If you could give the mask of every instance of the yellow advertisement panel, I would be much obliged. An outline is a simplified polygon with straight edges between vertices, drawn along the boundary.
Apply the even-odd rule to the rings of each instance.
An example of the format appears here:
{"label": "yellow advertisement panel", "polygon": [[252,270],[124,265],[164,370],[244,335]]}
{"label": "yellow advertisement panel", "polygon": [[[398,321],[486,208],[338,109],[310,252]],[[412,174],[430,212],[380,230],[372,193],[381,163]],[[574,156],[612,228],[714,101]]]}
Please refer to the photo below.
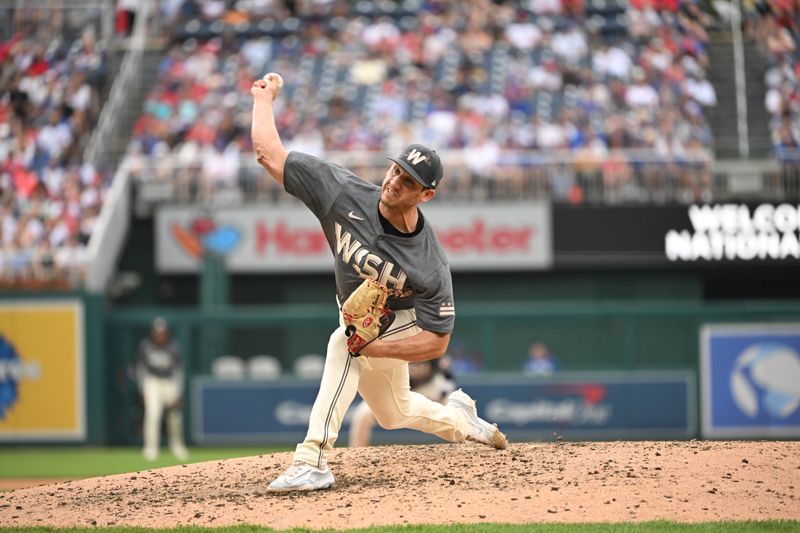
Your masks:
{"label": "yellow advertisement panel", "polygon": [[0,441],[63,440],[82,440],[86,438],[84,381],[83,307],[81,301],[21,301],[17,302],[0,302]]}

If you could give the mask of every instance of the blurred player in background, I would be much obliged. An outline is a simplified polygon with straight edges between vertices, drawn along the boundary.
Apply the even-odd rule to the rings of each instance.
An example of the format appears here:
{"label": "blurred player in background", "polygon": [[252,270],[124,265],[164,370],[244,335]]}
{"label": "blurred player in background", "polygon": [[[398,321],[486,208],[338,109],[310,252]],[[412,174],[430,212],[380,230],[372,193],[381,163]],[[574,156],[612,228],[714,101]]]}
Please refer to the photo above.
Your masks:
{"label": "blurred player in background", "polygon": [[167,427],[170,449],[174,456],[181,461],[185,461],[189,456],[183,440],[182,417],[183,372],[181,355],[178,345],[171,337],[168,325],[164,318],[158,317],[153,320],[151,330],[148,336],[139,343],[137,358],[137,378],[144,403],[144,425],[143,429],[144,445],[143,454],[146,459],[152,461],[158,458],[160,443],[160,432],[162,416],[167,411]]}
{"label": "blurred player in background", "polygon": [[[456,383],[448,368],[448,359],[444,358],[409,364],[409,374],[411,390],[440,403],[445,403],[450,393],[456,390]],[[362,401],[355,409],[350,422],[349,441],[349,447],[360,447],[369,446],[373,428],[376,423],[375,417],[366,402]]]}

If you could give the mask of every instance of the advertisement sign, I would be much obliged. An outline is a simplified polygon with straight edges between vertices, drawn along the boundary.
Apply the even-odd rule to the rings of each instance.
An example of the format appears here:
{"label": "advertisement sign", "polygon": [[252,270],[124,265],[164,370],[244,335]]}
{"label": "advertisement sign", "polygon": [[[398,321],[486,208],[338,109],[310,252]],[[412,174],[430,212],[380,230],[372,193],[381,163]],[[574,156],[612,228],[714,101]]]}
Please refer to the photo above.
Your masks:
{"label": "advertisement sign", "polygon": [[665,238],[665,254],[670,261],[749,261],[769,259],[774,260],[800,259],[800,241],[797,236],[800,225],[800,206],[788,204],[759,204],[752,208],[743,204],[726,204],[722,205],[688,206],[688,216],[691,222],[691,229],[674,228],[668,231]]}
{"label": "advertisement sign", "polygon": [[84,383],[83,310],[81,302],[47,301],[25,301],[17,303],[0,303],[0,441],[82,440],[86,437]]}
{"label": "advertisement sign", "polygon": [[701,354],[702,426],[703,436],[710,438],[800,438],[800,324],[768,324],[729,324],[703,326],[701,333]]}
{"label": "advertisement sign", "polygon": [[[488,374],[458,377],[458,383],[477,401],[479,415],[498,424],[511,440],[552,439],[554,435],[576,439],[636,438],[659,439],[689,438],[696,434],[694,374],[689,372],[666,372],[599,372],[588,375],[567,372],[556,378],[541,380],[520,377],[516,374]],[[263,442],[289,444],[302,440],[306,431],[312,405],[319,387],[318,381],[286,380],[265,382],[253,381],[223,381],[200,377],[193,382],[193,437],[197,443],[224,444]],[[436,442],[437,438],[409,430],[389,431],[376,428],[373,435],[375,443]],[[346,442],[349,423],[349,411],[339,436],[339,443]]]}
{"label": "advertisement sign", "polygon": [[[204,250],[211,250],[224,256],[228,270],[234,272],[309,272],[330,271],[333,266],[333,255],[317,220],[304,205],[297,203],[283,206],[257,206],[205,211],[198,207],[161,207],[155,216],[156,264],[159,272],[172,273],[197,272]],[[528,202],[484,205],[477,209],[471,206],[426,205],[423,212],[435,229],[453,270],[547,269],[552,262],[552,250],[549,203]]]}
{"label": "advertisement sign", "polygon": [[553,232],[554,262],[556,267],[581,266],[625,266],[713,264],[717,263],[742,264],[761,262],[779,263],[796,262],[800,259],[800,206],[792,204],[762,204],[667,205],[663,206],[555,206],[553,212]]}
{"label": "advertisement sign", "polygon": [[543,381],[526,382],[522,380],[509,381],[490,377],[468,387],[471,395],[473,390],[485,417],[501,426],[504,430],[520,439],[531,438],[550,438],[555,434],[569,438],[603,439],[608,438],[638,439],[688,438],[696,432],[695,410],[694,375],[689,372],[656,371],[652,372],[598,372],[587,375],[568,373]]}

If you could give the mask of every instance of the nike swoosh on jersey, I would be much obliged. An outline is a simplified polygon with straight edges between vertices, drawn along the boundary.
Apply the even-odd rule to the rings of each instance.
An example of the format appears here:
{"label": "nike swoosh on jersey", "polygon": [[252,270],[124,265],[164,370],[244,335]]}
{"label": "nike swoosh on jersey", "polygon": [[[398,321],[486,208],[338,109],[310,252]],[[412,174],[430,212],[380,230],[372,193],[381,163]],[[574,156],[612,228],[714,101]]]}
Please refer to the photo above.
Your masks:
{"label": "nike swoosh on jersey", "polygon": [[361,221],[365,220],[363,218],[355,214],[354,211],[350,211],[347,216],[352,219]]}

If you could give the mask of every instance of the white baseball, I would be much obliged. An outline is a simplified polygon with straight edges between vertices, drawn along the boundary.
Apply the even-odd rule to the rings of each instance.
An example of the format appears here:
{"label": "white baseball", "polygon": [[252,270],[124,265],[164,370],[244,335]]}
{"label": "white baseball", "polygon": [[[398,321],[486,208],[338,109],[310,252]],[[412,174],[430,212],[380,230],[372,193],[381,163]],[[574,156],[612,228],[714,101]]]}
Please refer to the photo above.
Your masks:
{"label": "white baseball", "polygon": [[263,80],[268,83],[270,82],[270,78],[274,79],[278,82],[277,83],[279,89],[282,88],[284,83],[281,75],[273,72],[266,74],[263,76]]}

